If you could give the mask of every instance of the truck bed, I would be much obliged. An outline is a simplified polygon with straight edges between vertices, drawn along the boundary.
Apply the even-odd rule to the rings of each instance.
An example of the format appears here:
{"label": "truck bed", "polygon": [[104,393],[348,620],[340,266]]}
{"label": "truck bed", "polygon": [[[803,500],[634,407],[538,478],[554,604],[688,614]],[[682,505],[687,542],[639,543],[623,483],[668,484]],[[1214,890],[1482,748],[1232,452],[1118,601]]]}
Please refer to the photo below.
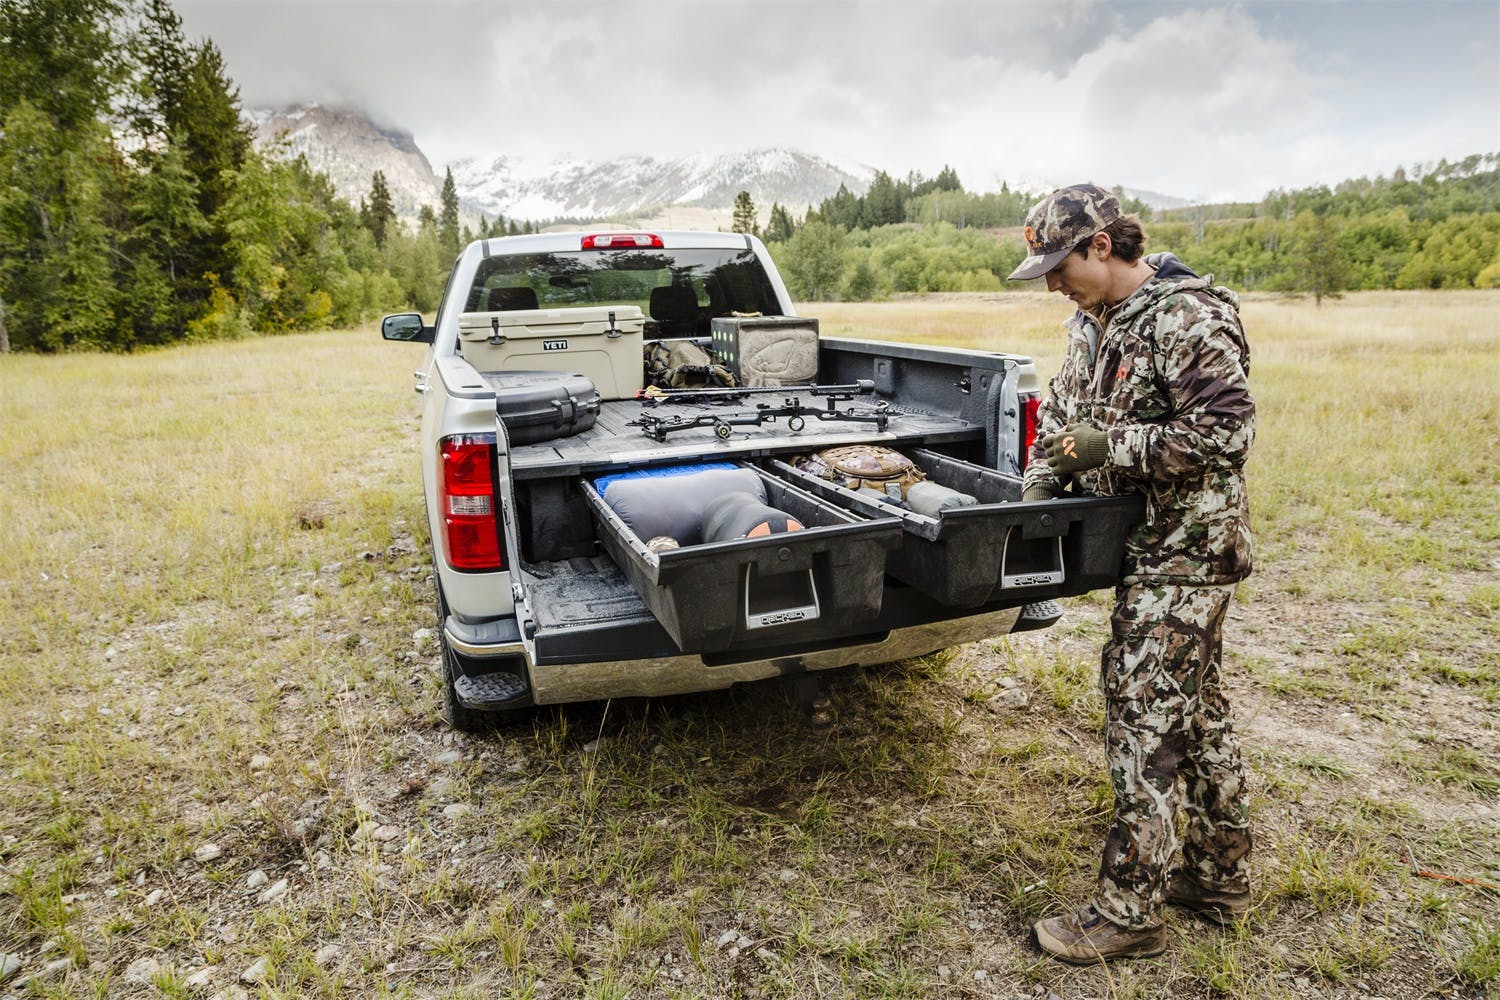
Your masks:
{"label": "truck bed", "polygon": [[[662,658],[688,652],[728,662],[857,641],[878,642],[895,631],[1012,608],[1109,584],[1115,578],[1126,529],[1140,512],[1137,498],[1082,498],[1040,503],[1020,503],[1015,362],[1010,356],[910,345],[834,340],[822,344],[818,380],[823,387],[869,383],[871,391],[831,397],[805,387],[676,401],[604,400],[592,425],[580,433],[507,449],[520,547],[513,565],[529,598],[535,664],[609,661],[628,648],[633,658]],[[792,535],[697,544],[655,553],[603,501],[592,482],[608,472],[705,461],[733,461],[762,475],[775,508],[792,512],[806,528]],[[809,476],[788,464],[792,455],[860,442],[885,444],[915,459],[933,481],[978,496],[980,504],[932,517],[898,511]],[[793,403],[801,420],[796,430],[784,408]],[[830,412],[882,420],[826,419]],[[653,434],[652,417],[675,429]]]}

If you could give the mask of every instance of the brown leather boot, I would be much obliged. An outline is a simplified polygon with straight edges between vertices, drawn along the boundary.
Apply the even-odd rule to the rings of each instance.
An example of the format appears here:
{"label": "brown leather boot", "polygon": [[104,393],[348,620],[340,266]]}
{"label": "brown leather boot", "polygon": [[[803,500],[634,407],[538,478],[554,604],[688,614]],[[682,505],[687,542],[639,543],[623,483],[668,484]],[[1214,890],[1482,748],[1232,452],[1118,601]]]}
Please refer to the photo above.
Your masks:
{"label": "brown leather boot", "polygon": [[1074,913],[1042,920],[1036,923],[1034,928],[1038,943],[1043,950],[1064,961],[1073,964],[1084,965],[1117,958],[1147,957],[1160,954],[1166,947],[1165,925],[1135,930],[1114,924],[1089,905]]}
{"label": "brown leather boot", "polygon": [[1250,911],[1251,895],[1249,891],[1226,892],[1205,888],[1180,869],[1169,874],[1165,890],[1165,900],[1170,904],[1185,908],[1215,923],[1230,924]]}

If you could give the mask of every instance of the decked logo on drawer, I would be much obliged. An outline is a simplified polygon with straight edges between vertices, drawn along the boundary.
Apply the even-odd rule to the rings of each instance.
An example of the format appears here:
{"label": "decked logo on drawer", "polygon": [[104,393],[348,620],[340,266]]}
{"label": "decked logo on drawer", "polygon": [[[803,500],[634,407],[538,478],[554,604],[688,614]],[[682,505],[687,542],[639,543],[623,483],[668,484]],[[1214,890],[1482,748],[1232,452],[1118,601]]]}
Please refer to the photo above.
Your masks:
{"label": "decked logo on drawer", "polygon": [[766,627],[800,621],[807,620],[809,616],[807,611],[802,609],[795,609],[784,611],[750,616],[749,623],[751,627]]}
{"label": "decked logo on drawer", "polygon": [[1061,582],[1062,574],[1054,572],[1045,572],[1033,574],[1005,577],[1004,586],[1011,587],[1023,587],[1044,585]]}
{"label": "decked logo on drawer", "polygon": [[542,347],[544,351],[563,351],[568,349],[568,341],[565,339],[557,339],[553,340],[542,340]]}

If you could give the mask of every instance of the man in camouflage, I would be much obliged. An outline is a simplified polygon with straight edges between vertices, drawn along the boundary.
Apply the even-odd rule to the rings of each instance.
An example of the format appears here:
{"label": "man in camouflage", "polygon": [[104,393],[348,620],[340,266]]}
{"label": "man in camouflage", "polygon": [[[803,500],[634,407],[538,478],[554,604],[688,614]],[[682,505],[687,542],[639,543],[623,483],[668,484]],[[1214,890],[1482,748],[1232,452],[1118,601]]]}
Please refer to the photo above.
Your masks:
{"label": "man in camouflage", "polygon": [[[1118,198],[1090,184],[1057,190],[1031,209],[1025,231],[1030,253],[1011,279],[1041,278],[1078,307],[1068,326],[1068,354],[1040,411],[1039,436],[1024,478],[1024,499],[1142,493],[1147,499],[1146,516],[1130,535],[1100,668],[1106,707],[1106,755],[1116,800],[1094,897],[1082,910],[1036,923],[1041,948],[1075,964],[1160,953],[1166,945],[1160,910],[1164,899],[1221,922],[1242,915],[1249,907],[1248,858],[1251,844],[1247,793],[1241,760],[1219,674],[1222,624],[1234,585],[1251,571],[1251,545],[1243,467],[1254,436],[1254,405],[1248,389],[1249,354],[1234,293],[1194,274],[1170,254],[1141,255],[1146,237],[1135,217],[1123,215]],[[1179,846],[1176,821],[1179,802],[1187,815],[1179,868],[1171,869]]]}

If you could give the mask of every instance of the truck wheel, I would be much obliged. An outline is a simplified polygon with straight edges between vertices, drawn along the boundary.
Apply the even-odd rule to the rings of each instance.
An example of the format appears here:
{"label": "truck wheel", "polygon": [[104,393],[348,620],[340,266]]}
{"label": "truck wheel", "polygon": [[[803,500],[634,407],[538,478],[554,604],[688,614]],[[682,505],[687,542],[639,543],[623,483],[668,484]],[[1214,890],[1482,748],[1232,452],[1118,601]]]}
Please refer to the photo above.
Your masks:
{"label": "truck wheel", "polygon": [[444,636],[440,641],[442,650],[444,698],[443,703],[443,718],[454,729],[465,732],[476,732],[489,728],[493,720],[493,713],[474,710],[464,707],[458,700],[455,688],[455,680],[458,668],[455,658]]}
{"label": "truck wheel", "polygon": [[455,688],[455,679],[459,672],[456,656],[449,645],[444,628],[448,611],[434,567],[434,583],[436,594],[438,632],[441,655],[443,682],[443,718],[454,729],[465,732],[481,731],[489,727],[492,721],[491,713],[472,710],[459,703]]}

